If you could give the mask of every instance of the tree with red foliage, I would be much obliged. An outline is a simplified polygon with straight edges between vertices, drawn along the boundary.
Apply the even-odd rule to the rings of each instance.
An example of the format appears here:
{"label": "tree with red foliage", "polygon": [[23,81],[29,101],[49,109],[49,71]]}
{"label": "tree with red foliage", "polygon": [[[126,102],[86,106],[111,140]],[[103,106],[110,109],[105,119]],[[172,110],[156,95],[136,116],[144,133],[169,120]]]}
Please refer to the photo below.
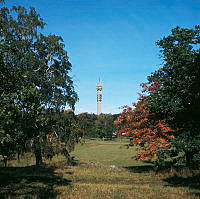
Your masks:
{"label": "tree with red foliage", "polygon": [[[115,121],[116,127],[118,131],[118,135],[124,135],[133,138],[133,141],[129,144],[130,146],[137,145],[141,146],[141,152],[137,155],[137,159],[144,160],[147,158],[155,158],[156,154],[159,149],[166,150],[170,150],[170,140],[174,137],[172,134],[173,130],[165,123],[165,120],[157,120],[153,119],[153,114],[149,112],[149,107],[148,96],[140,95],[139,101],[137,103],[133,103],[133,108],[127,106]],[[157,89],[159,87],[159,83],[157,79],[152,80],[152,84],[147,86],[147,84],[142,84],[143,92],[150,92]]]}
{"label": "tree with red foliage", "polygon": [[[157,153],[158,158],[162,157],[164,161],[166,156],[167,156],[181,164],[185,164],[188,168],[198,168],[200,164],[200,83],[200,28],[199,24],[192,29],[177,27],[171,30],[171,35],[162,38],[155,43],[161,48],[162,68],[152,73],[147,79],[148,80],[147,84],[143,84],[144,92],[148,94],[145,96],[141,96],[138,102],[134,104],[135,108],[126,107],[117,120],[116,123],[119,129],[119,134],[122,132],[134,137],[134,141],[130,144],[143,144],[143,149],[138,158],[143,159],[150,156],[153,157]],[[175,132],[171,130],[175,128]],[[160,149],[165,149],[162,151],[158,149]]]}

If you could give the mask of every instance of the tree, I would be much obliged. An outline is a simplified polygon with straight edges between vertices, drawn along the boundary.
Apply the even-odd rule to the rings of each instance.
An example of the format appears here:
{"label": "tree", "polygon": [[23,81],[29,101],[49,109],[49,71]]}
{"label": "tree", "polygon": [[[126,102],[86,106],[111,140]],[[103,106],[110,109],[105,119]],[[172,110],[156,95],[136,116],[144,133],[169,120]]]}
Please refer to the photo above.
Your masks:
{"label": "tree", "polygon": [[160,47],[163,61],[163,67],[151,74],[148,78],[148,84],[151,85],[153,79],[159,79],[159,89],[151,92],[148,100],[150,104],[150,113],[155,113],[155,118],[165,119],[170,127],[178,129],[174,133],[175,139],[173,140],[173,144],[177,151],[176,155],[180,152],[184,152],[187,166],[191,166],[195,165],[195,161],[200,160],[200,77],[200,50],[199,46],[200,42],[200,26],[195,26],[194,29],[190,29],[177,27],[172,30],[170,35],[158,41],[157,44]]}
{"label": "tree", "polygon": [[77,144],[78,140],[78,136],[76,126],[76,118],[72,110],[70,109],[69,109],[62,112],[56,113],[51,114],[50,116],[51,120],[50,121],[53,127],[51,132],[50,130],[48,134],[46,134],[46,139],[42,140],[46,143],[43,144],[43,151],[42,149],[43,154],[46,158],[51,159],[54,155],[63,154],[67,159],[68,163],[70,163],[70,157],[69,152],[71,152],[74,148],[76,142]]}
{"label": "tree", "polygon": [[[163,160],[168,156],[172,158],[179,157],[181,160],[180,151],[183,155],[181,159],[185,158],[187,166],[191,167],[198,164],[197,163],[200,159],[200,78],[200,50],[199,46],[200,42],[200,26],[195,26],[195,29],[190,29],[177,27],[172,30],[170,35],[158,41],[157,44],[161,49],[161,53],[163,61],[163,67],[152,73],[148,78],[148,82],[143,85],[145,96],[144,94],[137,104],[134,104],[136,109],[126,108],[116,122],[121,125],[121,132],[129,133],[134,136],[135,140],[132,144],[141,144],[147,149],[145,154],[143,153],[142,159],[149,155],[157,154],[158,159],[164,153]],[[161,148],[162,153],[158,154],[158,153]],[[163,146],[163,140],[165,144]]]}
{"label": "tree", "polygon": [[[123,111],[118,117],[115,121],[116,128],[118,133],[117,135],[130,137],[131,142],[128,146],[139,145],[141,149],[139,153],[137,154],[136,159],[145,160],[148,158],[154,159],[158,159],[157,151],[162,150],[170,150],[171,145],[170,140],[174,137],[172,134],[173,130],[165,123],[165,120],[158,120],[153,119],[154,114],[150,114],[148,98],[149,97],[141,94],[139,99],[137,103],[133,103],[134,108],[126,106]],[[158,85],[156,80],[149,88],[146,84],[142,84],[143,92],[148,90],[149,91],[157,90]]]}
{"label": "tree", "polygon": [[104,137],[111,138],[114,132],[114,121],[117,116],[116,115],[108,114],[102,114],[98,116],[94,114],[92,114],[85,112],[87,113],[82,113],[77,115],[77,124],[76,122],[77,127],[77,131],[79,135],[79,137],[96,138],[102,138]]}
{"label": "tree", "polygon": [[88,139],[88,137],[93,138],[97,136],[96,133],[95,124],[95,120],[96,122],[97,116],[95,114],[91,114],[86,112],[82,113],[81,113],[77,115],[77,129],[79,136],[79,137],[83,138],[87,137]]}
{"label": "tree", "polygon": [[115,130],[114,127],[114,115],[110,114],[100,114],[97,118],[96,123],[95,121],[96,134],[97,134],[99,138],[107,138],[111,139]]}
{"label": "tree", "polygon": [[45,35],[40,32],[45,27],[45,24],[33,7],[28,10],[21,6],[17,7],[13,6],[11,9],[5,8],[0,9],[0,69],[0,80],[2,83],[0,86],[0,108],[1,112],[0,116],[1,120],[0,127],[0,148],[2,153],[6,146],[12,154],[16,149],[16,147],[9,147],[16,143],[22,148],[25,140],[32,140],[33,149],[36,159],[36,165],[42,164],[41,140],[46,139],[46,134],[52,130],[53,126],[51,125],[49,116],[51,113],[62,112],[66,105],[70,106],[73,110],[74,105],[78,98],[73,86],[73,82],[69,74],[72,66],[68,59],[67,53],[64,49],[64,44],[61,36],[51,35]]}

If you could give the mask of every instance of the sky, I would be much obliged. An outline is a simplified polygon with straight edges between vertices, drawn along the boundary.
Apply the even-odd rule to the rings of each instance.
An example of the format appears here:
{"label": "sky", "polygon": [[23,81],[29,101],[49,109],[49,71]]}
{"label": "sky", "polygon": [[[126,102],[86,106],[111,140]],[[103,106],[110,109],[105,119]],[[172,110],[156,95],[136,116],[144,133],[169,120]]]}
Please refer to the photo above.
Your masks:
{"label": "sky", "polygon": [[160,58],[160,50],[154,42],[170,34],[171,29],[177,26],[191,28],[195,25],[200,24],[200,0],[47,0],[5,0],[5,6],[21,5],[25,7],[34,7],[47,24],[44,30],[45,34],[56,34],[63,38],[65,45],[65,49],[68,53],[69,59],[72,64],[72,70],[71,75],[73,79],[75,90],[78,92],[79,100],[76,105],[76,113],[86,112],[91,113],[96,113],[97,109],[96,91],[96,85],[100,79],[103,85],[102,98],[102,109],[103,113],[117,114],[123,110],[119,108],[125,105],[131,106],[133,102],[137,102],[138,94],[141,90],[140,84],[147,81],[147,76],[162,66],[162,61]]}

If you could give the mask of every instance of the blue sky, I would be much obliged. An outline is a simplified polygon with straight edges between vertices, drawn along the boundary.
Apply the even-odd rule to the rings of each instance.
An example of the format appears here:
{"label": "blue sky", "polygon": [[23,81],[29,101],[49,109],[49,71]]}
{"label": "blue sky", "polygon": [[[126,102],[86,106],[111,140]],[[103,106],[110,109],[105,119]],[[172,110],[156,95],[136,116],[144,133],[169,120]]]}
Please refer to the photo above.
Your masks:
{"label": "blue sky", "polygon": [[159,68],[162,62],[159,58],[159,49],[155,44],[156,41],[169,34],[171,29],[178,25],[178,26],[191,28],[195,25],[200,24],[200,0],[47,0],[6,0],[5,6],[22,5],[26,7],[35,7],[38,12],[47,24],[45,28],[45,32],[59,35],[63,37],[68,55],[73,66],[71,74],[73,78],[75,87],[79,97],[79,101],[76,106],[76,113],[85,112],[96,113],[96,85],[100,76],[103,86],[103,113],[118,113],[122,110],[118,108],[124,105],[130,105],[137,100],[138,94],[141,90],[140,83],[146,82],[146,77]]}

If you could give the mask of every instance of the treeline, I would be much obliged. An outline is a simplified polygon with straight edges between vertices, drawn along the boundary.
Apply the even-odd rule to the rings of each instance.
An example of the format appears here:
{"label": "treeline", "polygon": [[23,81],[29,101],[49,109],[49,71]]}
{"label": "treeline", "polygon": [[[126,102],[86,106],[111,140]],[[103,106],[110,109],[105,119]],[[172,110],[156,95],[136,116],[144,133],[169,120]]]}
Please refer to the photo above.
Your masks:
{"label": "treeline", "polygon": [[114,136],[115,138],[115,131],[114,122],[118,115],[116,114],[99,114],[101,115],[91,114],[86,112],[77,115],[77,130],[79,137],[84,138],[91,138],[112,139]]}
{"label": "treeline", "polygon": [[128,136],[132,136],[133,140],[130,145],[141,145],[141,150],[137,157],[139,159],[143,160],[148,159],[152,159],[156,161],[160,164],[165,164],[167,159],[171,161],[172,164],[185,165],[193,168],[199,166],[200,160],[200,26],[196,26],[192,29],[176,27],[172,30],[170,35],[163,38],[156,42],[160,49],[162,61],[162,67],[147,77],[147,83],[142,84],[142,91],[137,102],[133,104],[133,107],[126,107],[117,119],[115,123],[119,134],[125,133]]}

